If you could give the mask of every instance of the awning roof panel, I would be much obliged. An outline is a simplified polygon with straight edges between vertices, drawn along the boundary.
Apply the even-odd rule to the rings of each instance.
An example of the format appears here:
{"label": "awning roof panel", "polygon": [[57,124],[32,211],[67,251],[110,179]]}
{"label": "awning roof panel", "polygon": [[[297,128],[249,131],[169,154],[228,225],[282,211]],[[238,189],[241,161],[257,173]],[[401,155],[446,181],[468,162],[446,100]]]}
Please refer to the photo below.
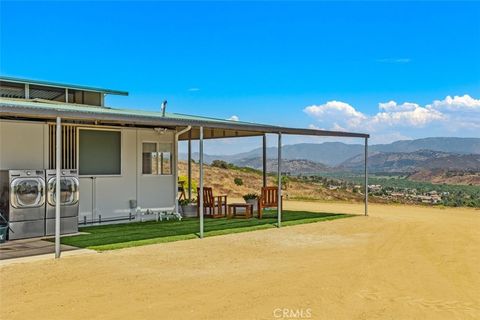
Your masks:
{"label": "awning roof panel", "polygon": [[21,78],[4,76],[0,76],[0,81],[4,81],[11,82],[28,84],[45,86],[52,87],[65,88],[86,91],[98,92],[108,94],[120,95],[127,96],[128,92],[124,91],[102,88],[85,86],[69,84],[59,83],[46,81],[26,79]]}
{"label": "awning roof panel", "polygon": [[[194,127],[204,126],[206,130],[205,138],[223,138],[262,135],[266,133],[275,133],[303,135],[368,138],[369,134],[333,131],[283,127],[246,122],[228,120],[173,113],[166,113],[164,117],[160,112],[111,108],[50,102],[19,99],[0,98],[0,117],[16,117],[46,119],[52,119],[59,117],[70,120],[87,121],[92,121],[104,124],[115,124],[158,127],[184,127],[190,125]],[[184,134],[180,139],[187,139],[188,135]],[[194,132],[192,138],[196,138],[197,133]]]}

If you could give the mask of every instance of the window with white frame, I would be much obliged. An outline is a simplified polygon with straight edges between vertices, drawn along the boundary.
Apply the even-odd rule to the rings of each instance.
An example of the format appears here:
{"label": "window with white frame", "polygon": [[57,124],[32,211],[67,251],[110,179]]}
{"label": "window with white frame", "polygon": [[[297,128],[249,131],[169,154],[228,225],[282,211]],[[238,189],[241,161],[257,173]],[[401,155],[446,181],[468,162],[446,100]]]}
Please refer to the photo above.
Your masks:
{"label": "window with white frame", "polygon": [[142,147],[142,173],[150,175],[172,175],[172,144],[168,143],[147,142],[143,142]]}

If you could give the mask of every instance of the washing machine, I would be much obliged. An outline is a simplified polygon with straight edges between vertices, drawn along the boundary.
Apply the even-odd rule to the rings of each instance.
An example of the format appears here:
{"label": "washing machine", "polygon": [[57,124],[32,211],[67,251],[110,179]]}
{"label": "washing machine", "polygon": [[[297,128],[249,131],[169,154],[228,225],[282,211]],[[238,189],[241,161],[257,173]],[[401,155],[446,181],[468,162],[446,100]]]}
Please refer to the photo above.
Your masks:
{"label": "washing machine", "polygon": [[[61,205],[60,216],[60,233],[63,234],[74,233],[78,232],[79,193],[79,189],[78,170],[64,169],[61,172],[61,178],[60,182],[61,188],[60,200]],[[46,173],[47,195],[45,215],[45,235],[55,235],[55,215],[56,193],[56,170],[47,170]]]}
{"label": "washing machine", "polygon": [[10,223],[11,232],[9,231],[8,239],[11,240],[44,236],[45,232],[45,199],[46,195],[45,184],[45,170],[2,170],[0,173],[0,211],[6,216]]}

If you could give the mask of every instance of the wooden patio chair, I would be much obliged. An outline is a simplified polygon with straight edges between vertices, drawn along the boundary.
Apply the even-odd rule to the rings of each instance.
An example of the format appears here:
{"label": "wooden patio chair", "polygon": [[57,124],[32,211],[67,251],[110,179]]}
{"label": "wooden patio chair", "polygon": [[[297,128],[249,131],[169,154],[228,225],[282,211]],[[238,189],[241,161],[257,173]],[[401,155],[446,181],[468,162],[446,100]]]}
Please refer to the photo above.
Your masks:
{"label": "wooden patio chair", "polygon": [[[227,213],[227,196],[225,195],[214,196],[213,191],[211,187],[203,187],[203,212],[204,216],[214,218],[225,217]],[[201,216],[200,215],[200,207],[199,202],[200,196],[200,188],[197,188],[197,217]]]}
{"label": "wooden patio chair", "polygon": [[[277,208],[278,206],[278,188],[276,187],[262,187],[261,192],[261,194],[258,199],[258,219],[262,218],[263,209],[266,208]],[[280,207],[283,208],[283,197],[282,195],[281,200]]]}

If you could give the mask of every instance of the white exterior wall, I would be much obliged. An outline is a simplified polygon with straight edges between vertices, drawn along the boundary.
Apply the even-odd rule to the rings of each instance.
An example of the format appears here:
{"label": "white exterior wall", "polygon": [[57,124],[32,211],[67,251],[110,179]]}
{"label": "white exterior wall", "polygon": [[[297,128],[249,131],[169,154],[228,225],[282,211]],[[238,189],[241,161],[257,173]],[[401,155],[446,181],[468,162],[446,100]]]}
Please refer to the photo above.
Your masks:
{"label": "white exterior wall", "polygon": [[[174,189],[177,185],[174,185],[174,173],[172,170],[172,175],[142,175],[142,143],[145,142],[171,143],[173,146],[174,140],[174,133],[170,131],[163,134],[160,134],[152,130],[137,130],[137,147],[138,145],[137,160],[138,165],[137,168],[137,196],[138,206],[145,208],[154,208],[170,206],[174,206]],[[172,147],[172,155],[175,155],[174,150]],[[172,167],[174,162],[172,161]]]}
{"label": "white exterior wall", "polygon": [[136,144],[136,129],[121,129],[121,160],[121,175],[117,176],[80,176],[80,202],[79,219],[83,220],[86,216],[87,220],[98,219],[100,215],[104,219],[116,217],[124,217],[128,216],[130,211],[129,204],[129,200],[136,200],[136,174],[137,166],[136,155],[137,151]]}
{"label": "white exterior wall", "polygon": [[[171,175],[143,175],[141,166],[142,162],[142,142],[172,143],[172,155],[175,155],[174,132],[169,131],[161,135],[152,129],[118,128],[121,132],[121,176],[80,176],[80,199],[79,220],[83,222],[84,216],[88,221],[92,219],[97,220],[101,214],[102,219],[128,217],[130,210],[129,200],[137,200],[137,205],[144,208],[153,208],[174,206],[176,185],[174,181],[174,170]],[[48,169],[48,124],[40,122],[14,121],[0,120],[0,169]],[[173,159],[172,165],[176,163]]]}
{"label": "white exterior wall", "polygon": [[0,120],[0,170],[13,169],[31,169],[40,170],[45,168],[48,164],[45,160],[44,154],[45,150],[45,138],[49,132],[46,124],[41,122],[14,121],[4,120]]}

